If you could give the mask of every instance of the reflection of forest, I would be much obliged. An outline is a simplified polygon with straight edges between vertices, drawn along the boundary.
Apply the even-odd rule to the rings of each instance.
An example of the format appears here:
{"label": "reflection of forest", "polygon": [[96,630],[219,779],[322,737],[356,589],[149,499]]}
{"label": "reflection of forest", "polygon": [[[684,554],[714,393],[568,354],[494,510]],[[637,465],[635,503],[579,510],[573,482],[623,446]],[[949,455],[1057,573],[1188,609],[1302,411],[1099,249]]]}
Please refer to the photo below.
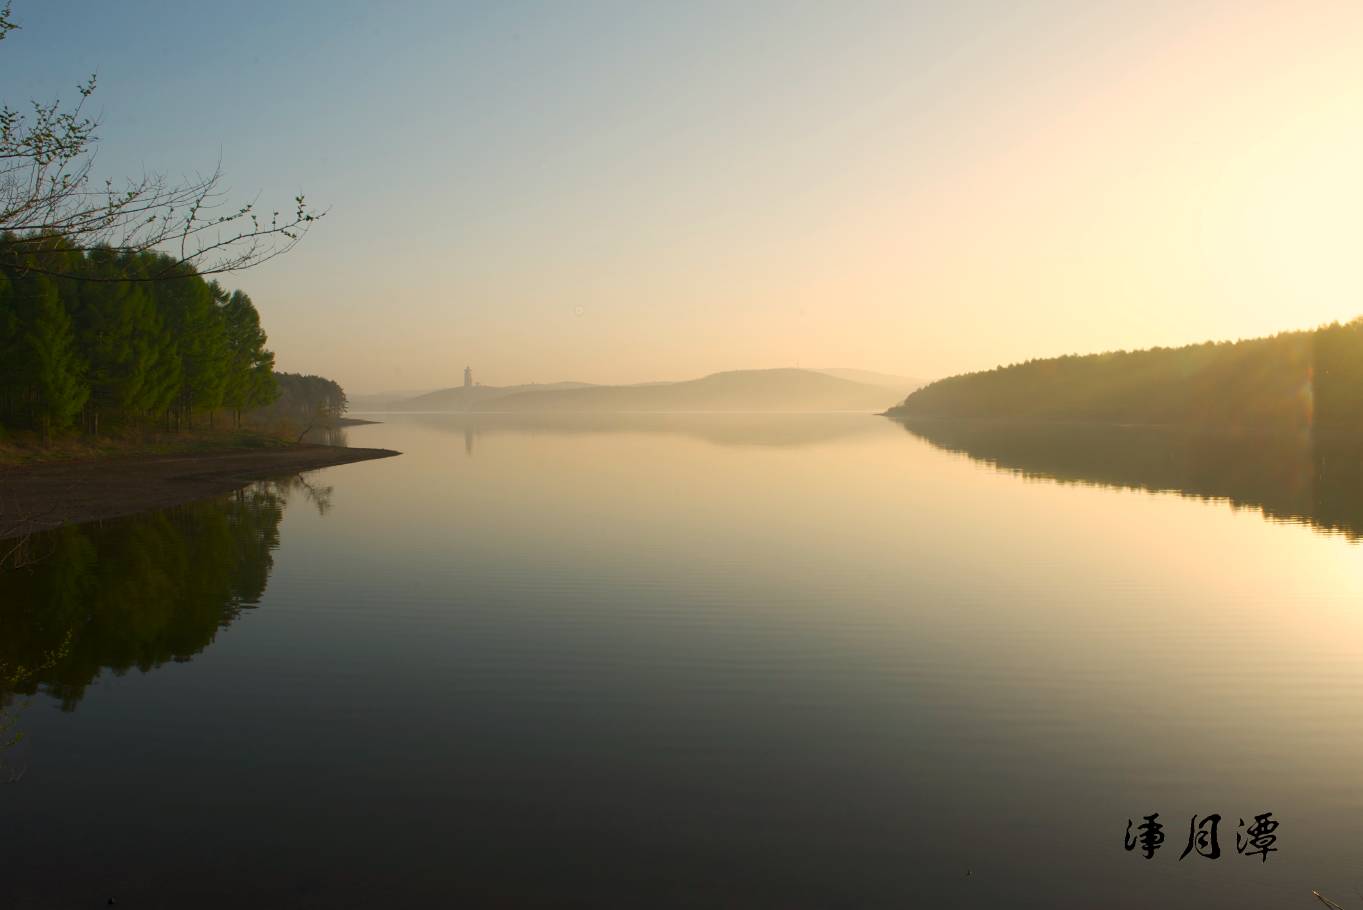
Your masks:
{"label": "reflection of forest", "polygon": [[1224,499],[1239,507],[1255,507],[1271,518],[1299,522],[1324,530],[1342,533],[1352,540],[1363,538],[1363,438],[1312,439],[1308,434],[1279,435],[1193,432],[1129,427],[1065,425],[979,420],[904,420],[906,430],[940,447],[1021,475],[1065,482],[1176,492],[1190,497]]}
{"label": "reflection of forest", "polygon": [[258,603],[265,589],[279,538],[279,527],[290,483],[257,483],[226,497],[105,523],[73,526],[37,536],[29,543],[24,565],[0,573],[0,706],[14,695],[44,690],[61,700],[65,709],[73,709],[104,667],[120,674],[134,667],[146,672],[168,661],[186,661],[212,643],[218,630]]}

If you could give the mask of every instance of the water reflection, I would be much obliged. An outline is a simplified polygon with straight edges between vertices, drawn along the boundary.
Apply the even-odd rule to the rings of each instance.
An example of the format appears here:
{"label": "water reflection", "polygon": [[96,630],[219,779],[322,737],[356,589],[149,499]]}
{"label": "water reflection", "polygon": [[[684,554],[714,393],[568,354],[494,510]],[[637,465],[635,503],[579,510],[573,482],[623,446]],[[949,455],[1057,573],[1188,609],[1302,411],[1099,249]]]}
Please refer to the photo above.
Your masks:
{"label": "water reflection", "polygon": [[[813,439],[818,423],[845,437],[805,448],[709,443],[700,425],[734,426],[730,417],[682,419],[697,435],[634,433],[641,420],[583,433],[481,418],[471,459],[458,419],[406,417],[349,431],[355,444],[395,447],[407,455],[306,476],[313,485],[335,483],[338,509],[319,520],[301,486],[291,491],[282,550],[259,553],[270,587],[258,607],[192,661],[111,684],[106,667],[137,665],[137,650],[103,640],[83,672],[105,672],[70,714],[38,700],[20,719],[34,750],[21,785],[0,787],[0,817],[25,848],[0,852],[5,907],[77,906],[114,895],[120,906],[734,906],[1205,907],[1292,903],[1312,888],[1346,895],[1363,789],[1355,769],[1362,758],[1363,628],[1355,546],[1164,497],[1081,495],[1049,481],[1020,482],[925,443],[877,416],[782,417],[795,430],[757,438]],[[1313,495],[1299,450],[1265,456],[1221,486],[1227,458],[1107,439],[1091,457],[1078,442],[1030,455],[980,441],[942,439],[1038,476],[1273,500]],[[1227,859],[1177,861],[1189,815],[1268,810],[1284,818],[1283,852],[1264,864],[1231,855],[1235,815],[1222,828]],[[1163,859],[1134,859],[1119,846],[1126,818],[1156,810],[1168,825]],[[202,650],[232,613],[230,582],[222,581],[180,654]],[[0,639],[19,615],[26,640],[48,630],[15,606],[1,588]],[[176,579],[218,550],[177,539]],[[124,605],[128,611],[186,610],[180,595]],[[48,652],[70,621],[17,657]],[[228,546],[223,562],[244,577],[248,560]],[[77,675],[76,653],[42,676]],[[176,659],[170,647],[145,647],[150,662]]]}
{"label": "water reflection", "polygon": [[219,631],[258,603],[266,588],[279,538],[279,526],[290,490],[297,487],[323,512],[331,491],[295,479],[256,483],[228,496],[110,522],[71,526],[37,536],[28,542],[23,566],[0,574],[0,708],[13,703],[15,696],[45,691],[60,700],[64,710],[73,710],[103,669],[122,674],[135,667],[145,673],[169,661],[185,662],[209,646]]}
{"label": "water reflection", "polygon": [[722,446],[800,447],[837,441],[878,431],[879,425],[871,414],[840,412],[821,414],[745,413],[720,412],[708,413],[631,413],[461,413],[402,414],[402,421],[462,435],[466,456],[474,456],[478,437],[503,434],[580,436],[618,433],[677,434]]}
{"label": "water reflection", "polygon": [[1308,435],[1201,433],[1156,428],[1034,424],[985,421],[901,420],[906,430],[942,449],[957,452],[1011,473],[1063,482],[1173,492],[1194,498],[1226,500],[1238,508],[1257,508],[1269,519],[1297,522],[1356,541],[1363,537],[1363,438],[1314,439]]}

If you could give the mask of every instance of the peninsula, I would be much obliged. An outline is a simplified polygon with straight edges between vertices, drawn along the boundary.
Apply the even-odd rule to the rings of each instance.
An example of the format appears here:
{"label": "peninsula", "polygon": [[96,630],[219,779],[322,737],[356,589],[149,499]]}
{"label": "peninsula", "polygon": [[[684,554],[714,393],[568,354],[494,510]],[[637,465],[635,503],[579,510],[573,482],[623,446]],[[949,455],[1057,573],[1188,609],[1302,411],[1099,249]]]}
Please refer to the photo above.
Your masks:
{"label": "peninsula", "polygon": [[114,518],[229,493],[252,481],[284,476],[326,467],[399,455],[393,450],[301,444],[274,448],[108,458],[66,462],[54,462],[0,468],[0,539],[14,538],[70,524]]}

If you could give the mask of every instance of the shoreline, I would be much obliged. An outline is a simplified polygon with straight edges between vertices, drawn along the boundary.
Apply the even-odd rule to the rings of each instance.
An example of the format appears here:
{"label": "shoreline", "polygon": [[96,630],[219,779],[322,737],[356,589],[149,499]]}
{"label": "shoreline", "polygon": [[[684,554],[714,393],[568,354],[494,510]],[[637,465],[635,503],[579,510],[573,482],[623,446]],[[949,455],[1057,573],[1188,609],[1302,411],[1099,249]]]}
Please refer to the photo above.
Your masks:
{"label": "shoreline", "polygon": [[903,424],[913,423],[966,425],[991,429],[1062,430],[1086,429],[1095,430],[1126,430],[1208,436],[1264,437],[1275,438],[1305,434],[1314,439],[1328,441],[1351,441],[1363,439],[1363,434],[1332,428],[1301,427],[1296,425],[1191,423],[1183,422],[1155,423],[1128,421],[1062,419],[1025,416],[963,416],[911,414],[891,409],[875,415]]}
{"label": "shoreline", "polygon": [[391,457],[402,454],[394,450],[304,444],[274,449],[231,449],[188,454],[128,456],[0,467],[0,539],[16,538],[66,525],[109,519],[170,507],[231,492],[253,481],[362,461]]}

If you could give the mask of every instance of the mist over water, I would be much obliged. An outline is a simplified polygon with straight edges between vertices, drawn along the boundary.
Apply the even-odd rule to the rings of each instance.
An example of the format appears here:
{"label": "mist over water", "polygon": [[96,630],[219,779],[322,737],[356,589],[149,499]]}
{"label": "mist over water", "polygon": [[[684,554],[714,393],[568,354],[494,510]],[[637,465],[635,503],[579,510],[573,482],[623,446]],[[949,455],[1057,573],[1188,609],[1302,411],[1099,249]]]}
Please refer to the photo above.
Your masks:
{"label": "mist over water", "polygon": [[[1359,503],[1348,496],[1358,454],[1144,435],[1082,439],[902,425],[869,415],[596,415],[545,419],[522,415],[398,416],[344,430],[350,445],[398,448],[403,457],[334,468],[167,512],[69,529],[33,543],[33,565],[0,578],[0,661],[28,672],[5,683],[4,699],[26,741],[0,758],[23,778],[0,788],[0,892],[7,906],[196,906],[575,905],[1189,907],[1304,905],[1311,889],[1347,896],[1358,879],[1355,843],[1363,800],[1363,633]],[[1268,810],[1281,820],[1278,852],[1262,863],[1234,854],[1234,822]],[[1191,815],[1223,814],[1221,860],[1179,859]],[[1169,840],[1152,861],[1121,849],[1126,820],[1159,811]]]}

